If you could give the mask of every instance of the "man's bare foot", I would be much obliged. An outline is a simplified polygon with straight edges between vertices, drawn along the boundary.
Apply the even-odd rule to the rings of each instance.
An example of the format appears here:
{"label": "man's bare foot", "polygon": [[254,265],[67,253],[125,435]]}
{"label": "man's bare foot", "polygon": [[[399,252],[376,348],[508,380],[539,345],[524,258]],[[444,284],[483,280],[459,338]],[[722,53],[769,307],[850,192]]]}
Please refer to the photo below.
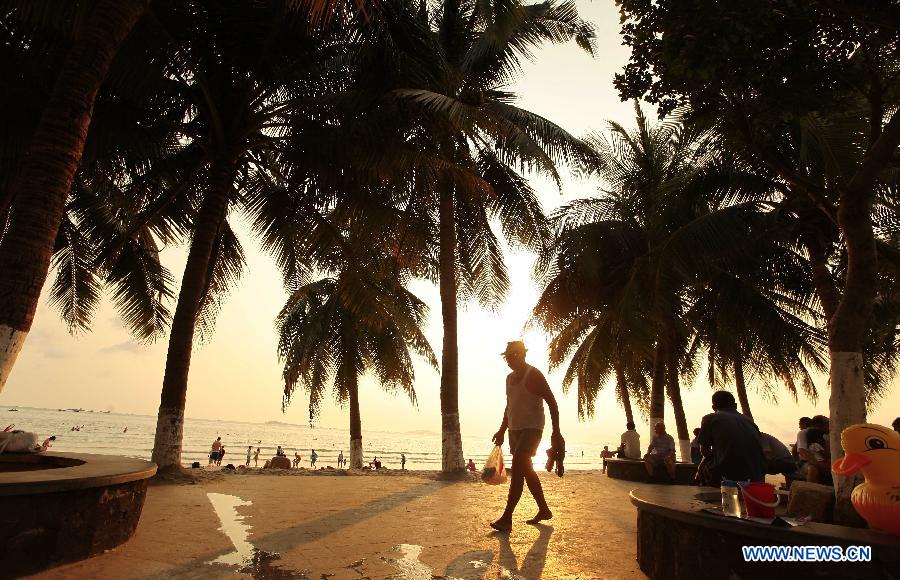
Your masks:
{"label": "man's bare foot", "polygon": [[511,519],[505,519],[501,518],[494,522],[490,523],[490,526],[494,529],[501,532],[507,532],[511,531],[512,523]]}
{"label": "man's bare foot", "polygon": [[552,512],[548,509],[546,510],[540,510],[537,515],[530,519],[525,521],[528,524],[536,524],[544,520],[550,520],[553,516]]}

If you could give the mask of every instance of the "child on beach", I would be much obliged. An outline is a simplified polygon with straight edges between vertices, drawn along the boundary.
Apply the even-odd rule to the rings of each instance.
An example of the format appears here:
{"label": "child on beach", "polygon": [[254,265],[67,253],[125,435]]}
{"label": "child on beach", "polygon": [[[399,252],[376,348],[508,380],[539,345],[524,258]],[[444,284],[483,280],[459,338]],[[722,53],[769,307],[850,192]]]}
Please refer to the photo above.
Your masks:
{"label": "child on beach", "polygon": [[300,456],[298,451],[295,451],[295,457],[292,462],[292,466],[293,468],[297,468],[301,462],[301,456]]}
{"label": "child on beach", "polygon": [[313,470],[315,467],[315,465],[318,458],[318,456],[315,450],[313,449],[310,457],[311,467]]}
{"label": "child on beach", "polygon": [[338,457],[337,461],[338,465],[338,468],[342,468],[345,461],[343,454],[343,451],[341,450]]}
{"label": "child on beach", "polygon": [[246,459],[245,466],[249,466],[249,465],[251,458],[252,446],[248,446],[246,454]]}
{"label": "child on beach", "polygon": [[258,467],[258,459],[260,451],[260,449],[258,446],[253,456],[254,462],[254,466],[257,467]]}
{"label": "child on beach", "polygon": [[225,454],[225,448],[226,447],[222,446],[219,451],[217,456],[216,463],[217,466],[221,466],[221,463],[223,458]]}

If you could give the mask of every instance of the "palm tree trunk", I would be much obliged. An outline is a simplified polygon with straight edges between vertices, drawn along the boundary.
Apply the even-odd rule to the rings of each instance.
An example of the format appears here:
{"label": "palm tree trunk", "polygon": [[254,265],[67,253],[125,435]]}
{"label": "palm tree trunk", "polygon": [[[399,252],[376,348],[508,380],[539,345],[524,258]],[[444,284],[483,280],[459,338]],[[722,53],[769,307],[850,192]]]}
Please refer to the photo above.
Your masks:
{"label": "palm tree trunk", "polygon": [[665,349],[662,338],[658,338],[654,360],[654,366],[651,384],[650,401],[650,429],[652,435],[655,425],[659,422],[664,422],[665,394],[665,389],[666,375],[665,371],[666,363]]}
{"label": "palm tree trunk", "polygon": [[673,407],[673,413],[675,418],[677,435],[678,437],[680,461],[688,463],[691,462],[690,446],[690,436],[687,425],[685,413],[681,397],[680,390],[678,366],[673,354],[667,362],[667,387],[668,395]]}
{"label": "palm tree trunk", "polygon": [[25,156],[23,164],[10,186],[10,222],[0,249],[0,392],[4,387],[31,326],[50,264],[53,248],[64,210],[65,202],[81,157],[97,94],[119,47],[147,7],[149,0],[102,0],[97,3],[86,22],[79,38],[66,57]]}
{"label": "palm tree trunk", "polygon": [[633,423],[633,414],[628,391],[626,377],[624,371],[620,365],[616,365],[616,373],[617,381],[616,390],[617,396],[623,407],[626,417],[626,423]]}
{"label": "palm tree trunk", "polygon": [[358,377],[354,374],[348,389],[349,393],[350,419],[350,452],[349,463],[351,469],[362,469],[363,465],[363,450],[362,441],[361,420],[358,389]]}
{"label": "palm tree trunk", "polygon": [[746,416],[752,420],[753,419],[746,390],[746,385],[743,370],[743,365],[741,356],[739,354],[734,357],[733,361],[736,389],[742,412]]}
{"label": "palm tree trunk", "polygon": [[458,405],[458,354],[457,329],[456,237],[453,189],[449,184],[445,184],[440,193],[439,212],[439,233],[440,237],[439,260],[439,280],[444,334],[441,364],[441,384],[440,391],[442,422],[442,471],[447,472],[462,471],[465,467],[462,447]]}
{"label": "palm tree trunk", "polygon": [[209,187],[196,217],[193,236],[183,276],[170,336],[152,459],[162,469],[180,466],[182,446],[185,403],[192,349],[197,317],[207,288],[209,268],[216,239],[226,218],[235,169],[234,162],[216,164],[211,171]]}
{"label": "palm tree trunk", "polygon": [[812,274],[812,281],[823,310],[826,320],[830,320],[836,312],[840,299],[827,264],[827,252],[822,241],[811,237],[806,241],[805,246],[809,257]]}
{"label": "palm tree trunk", "polygon": [[[862,352],[874,301],[877,278],[877,253],[871,218],[871,207],[877,178],[894,156],[900,143],[900,113],[895,112],[882,131],[869,148],[857,171],[840,193],[837,221],[845,240],[847,251],[847,265],[843,295],[828,328],[830,359],[830,438],[832,461],[842,457],[841,434],[846,427],[866,421],[866,401],[864,363]],[[850,502],[850,495],[855,485],[854,478],[835,475],[834,480],[836,499],[834,519],[836,523],[848,523],[859,519]]]}

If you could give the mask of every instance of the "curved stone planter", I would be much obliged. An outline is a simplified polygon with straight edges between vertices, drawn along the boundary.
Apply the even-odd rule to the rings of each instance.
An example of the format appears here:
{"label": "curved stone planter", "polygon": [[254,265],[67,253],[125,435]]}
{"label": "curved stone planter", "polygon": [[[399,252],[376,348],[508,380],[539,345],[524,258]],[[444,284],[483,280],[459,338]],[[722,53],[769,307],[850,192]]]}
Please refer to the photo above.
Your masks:
{"label": "curved stone planter", "polygon": [[[636,460],[616,458],[605,459],[607,475],[611,478],[648,483],[668,483],[668,476],[663,466],[655,471],[655,476],[652,480],[646,470],[643,460]],[[676,470],[676,484],[685,485],[693,485],[697,467],[696,464],[676,462],[675,466]]]}
{"label": "curved stone planter", "polygon": [[[700,511],[718,501],[720,494],[716,488],[654,486],[630,491],[631,502],[637,507],[637,557],[641,570],[652,579],[670,579],[725,578],[774,580],[784,578],[795,580],[804,578],[853,580],[900,579],[900,538],[881,532],[817,523],[796,527],[780,527],[724,517]],[[770,546],[872,546],[872,562],[744,562],[742,546]]]}
{"label": "curved stone planter", "polygon": [[146,461],[112,456],[47,452],[42,454],[0,454],[0,574],[2,578],[17,577],[61,564],[86,558],[114,547],[128,540],[135,531],[145,499],[148,479],[156,473],[156,465]]}

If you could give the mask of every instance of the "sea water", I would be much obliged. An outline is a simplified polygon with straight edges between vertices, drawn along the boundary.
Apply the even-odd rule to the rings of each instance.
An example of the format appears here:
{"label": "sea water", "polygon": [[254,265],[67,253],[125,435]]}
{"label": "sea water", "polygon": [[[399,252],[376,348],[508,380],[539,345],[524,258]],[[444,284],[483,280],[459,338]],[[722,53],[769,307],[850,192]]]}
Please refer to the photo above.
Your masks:
{"label": "sea water", "polygon": [[[310,468],[309,455],[314,448],[318,456],[316,467],[337,466],[337,456],[342,451],[349,460],[349,430],[277,422],[255,423],[187,418],[185,422],[182,458],[182,464],[189,467],[195,460],[206,466],[212,442],[220,436],[226,449],[222,464],[245,464],[248,444],[254,451],[260,447],[259,466],[274,455],[279,444],[290,459],[299,452],[304,467]],[[156,417],[85,410],[79,411],[30,408],[0,406],[0,430],[12,422],[17,429],[38,433],[40,442],[51,435],[57,435],[51,451],[119,455],[150,460],[156,425]],[[400,453],[406,453],[406,469],[439,470],[441,466],[441,433],[420,431],[402,432],[363,431],[364,462],[372,461],[376,455],[385,468],[400,469]],[[602,445],[569,441],[565,467],[577,469],[596,469],[600,467],[599,455]],[[463,436],[465,459],[473,459],[480,470],[493,446],[489,436]],[[543,466],[550,435],[546,435],[535,459],[535,465]],[[71,431],[73,426],[83,426],[80,431]]]}

